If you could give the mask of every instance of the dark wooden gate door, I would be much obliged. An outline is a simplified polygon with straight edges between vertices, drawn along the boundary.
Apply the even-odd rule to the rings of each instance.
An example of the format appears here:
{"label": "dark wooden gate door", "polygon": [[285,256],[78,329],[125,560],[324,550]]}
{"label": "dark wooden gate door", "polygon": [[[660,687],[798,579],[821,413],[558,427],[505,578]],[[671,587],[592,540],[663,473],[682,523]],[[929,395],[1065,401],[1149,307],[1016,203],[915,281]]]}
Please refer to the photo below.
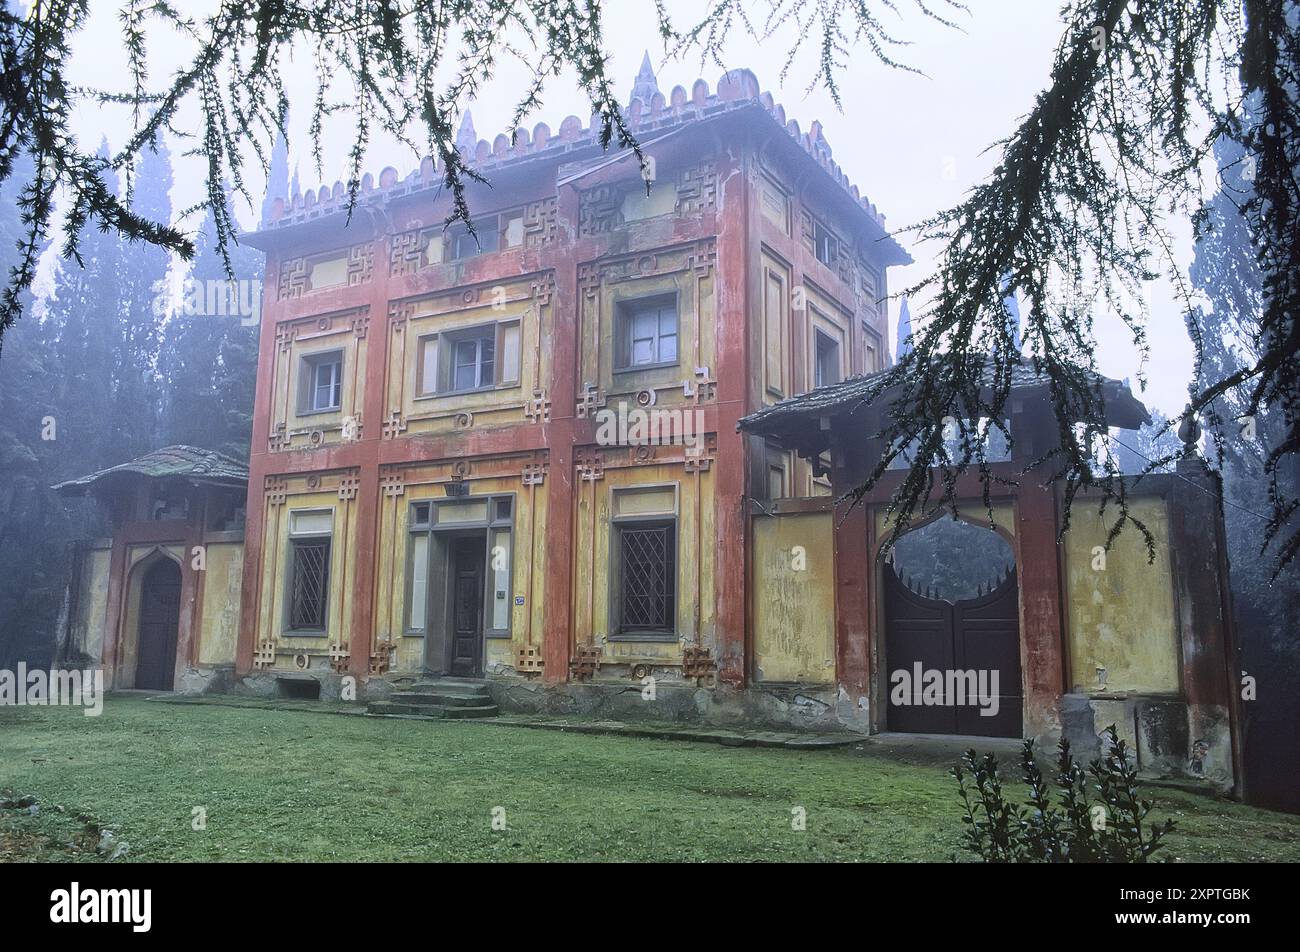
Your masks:
{"label": "dark wooden gate door", "polygon": [[[953,603],[925,596],[908,588],[888,562],[884,568],[888,715],[886,724],[891,731],[1021,737],[1022,728],[1022,697],[1018,616],[1018,581],[1014,570],[986,595]],[[946,678],[949,671],[985,673],[984,687],[992,693],[991,673],[997,671],[996,714],[985,714],[981,712],[994,707],[969,698],[960,706],[944,691],[944,704],[893,704],[893,672],[904,670],[913,680],[918,662],[922,671],[939,670]]]}
{"label": "dark wooden gate door", "polygon": [[476,677],[481,674],[482,663],[483,631],[482,627],[484,594],[483,583],[485,554],[484,541],[480,538],[471,537],[455,540],[452,608],[453,622],[451,675]]}
{"label": "dark wooden gate door", "polygon": [[138,655],[135,683],[135,688],[171,691],[173,687],[177,640],[181,580],[178,566],[169,559],[162,558],[149,568],[142,582],[139,615]]}

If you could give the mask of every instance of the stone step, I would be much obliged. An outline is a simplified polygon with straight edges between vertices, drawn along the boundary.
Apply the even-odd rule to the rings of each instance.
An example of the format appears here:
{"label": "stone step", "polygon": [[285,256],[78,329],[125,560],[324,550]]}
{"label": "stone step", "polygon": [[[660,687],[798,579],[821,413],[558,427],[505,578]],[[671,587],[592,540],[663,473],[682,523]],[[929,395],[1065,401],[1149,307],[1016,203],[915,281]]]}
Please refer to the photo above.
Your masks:
{"label": "stone step", "polygon": [[391,701],[375,701],[368,705],[369,713],[379,715],[413,716],[431,718],[461,719],[495,717],[498,712],[497,706],[491,704],[475,706],[450,706],[423,704],[408,704]]}
{"label": "stone step", "polygon": [[404,692],[421,693],[437,693],[489,697],[491,693],[486,682],[467,679],[463,680],[446,678],[420,681],[402,689]]}
{"label": "stone step", "polygon": [[391,702],[415,705],[461,706],[480,706],[491,703],[490,695],[484,694],[454,693],[443,690],[405,691],[395,692],[387,698]]}

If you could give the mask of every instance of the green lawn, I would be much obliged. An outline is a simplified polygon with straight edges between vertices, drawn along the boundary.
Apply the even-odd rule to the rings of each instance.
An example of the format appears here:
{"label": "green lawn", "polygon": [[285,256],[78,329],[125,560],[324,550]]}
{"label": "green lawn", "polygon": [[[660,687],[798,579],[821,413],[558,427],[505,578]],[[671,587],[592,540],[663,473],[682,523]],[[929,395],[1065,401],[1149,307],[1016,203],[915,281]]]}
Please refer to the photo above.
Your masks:
{"label": "green lawn", "polygon": [[[93,859],[98,826],[129,842],[128,860],[947,860],[956,853],[960,826],[953,785],[940,764],[899,760],[871,750],[791,751],[571,734],[483,724],[390,720],[114,698],[97,719],[73,708],[0,708],[0,789],[36,797],[40,810],[0,809],[0,859]],[[1161,816],[1172,814],[1180,826],[1162,855],[1171,860],[1300,861],[1300,819],[1170,789],[1151,789]],[[806,809],[806,832],[791,829],[793,807]],[[207,830],[191,829],[195,807],[206,810]],[[493,808],[504,807],[507,830],[492,829]]]}

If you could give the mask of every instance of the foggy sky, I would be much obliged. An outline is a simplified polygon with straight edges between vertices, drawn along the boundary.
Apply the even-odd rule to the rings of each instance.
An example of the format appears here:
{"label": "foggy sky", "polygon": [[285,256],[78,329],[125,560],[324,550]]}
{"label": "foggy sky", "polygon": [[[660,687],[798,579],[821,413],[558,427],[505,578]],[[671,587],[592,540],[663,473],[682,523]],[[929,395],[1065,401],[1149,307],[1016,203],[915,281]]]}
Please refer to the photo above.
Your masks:
{"label": "foggy sky", "polygon": [[[1042,0],[975,0],[960,32],[926,20],[902,3],[903,19],[886,27],[915,44],[895,56],[926,75],[890,69],[861,48],[839,78],[845,104],[841,114],[824,88],[806,90],[816,68],[815,44],[799,54],[782,86],[779,73],[793,33],[786,32],[761,46],[736,30],[729,36],[725,67],[750,69],[803,130],[819,118],[838,164],[897,230],[956,203],[993,168],[998,154],[983,150],[1011,132],[1045,83],[1061,29],[1056,4]],[[606,5],[605,30],[621,101],[625,102],[644,51],[648,50],[664,94],[703,75],[713,91],[723,70],[692,53],[680,60],[666,60],[650,0],[613,0]],[[1193,353],[1172,288],[1164,279],[1152,287],[1152,315],[1148,335],[1153,344],[1144,403],[1174,415],[1185,406]],[[287,73],[292,104],[290,171],[297,164],[303,189],[345,178],[343,165],[353,126],[342,118],[326,126],[324,174],[316,173],[306,132],[317,80],[309,56],[300,53]],[[118,19],[119,0],[91,0],[91,21],[75,42],[72,81],[102,88],[123,88],[128,78]],[[489,140],[507,127],[527,74],[519,64],[503,59],[485,97],[470,105],[477,136]],[[1109,377],[1132,378],[1136,394],[1138,359],[1125,328],[1115,319],[1098,316],[1099,369]],[[113,148],[121,146],[132,129],[129,110],[82,107],[73,130],[92,149],[105,134]],[[542,108],[524,123],[546,121],[553,131],[569,113],[587,120],[591,109],[570,74],[550,80]],[[171,197],[177,211],[201,199],[205,165],[181,155],[186,143],[169,140],[176,181]],[[155,26],[150,60],[151,78],[156,85],[186,61],[187,46]],[[927,275],[939,249],[905,233],[898,238],[916,260],[911,266],[889,270],[891,292]],[[417,155],[376,134],[364,165],[374,174],[391,164],[404,176],[419,164]],[[1184,273],[1191,259],[1190,225],[1184,220],[1173,223],[1179,267]],[[680,29],[704,5],[686,0],[668,0]],[[49,288],[55,250],[44,259],[37,293]],[[207,3],[183,0],[178,5],[193,16],[211,6]],[[236,210],[246,228],[255,225],[255,212],[242,204]],[[250,171],[250,186],[261,201],[260,170]],[[889,306],[891,352],[898,302]],[[188,127],[198,129],[197,111],[191,103]],[[182,224],[195,230],[200,220],[193,215]]]}

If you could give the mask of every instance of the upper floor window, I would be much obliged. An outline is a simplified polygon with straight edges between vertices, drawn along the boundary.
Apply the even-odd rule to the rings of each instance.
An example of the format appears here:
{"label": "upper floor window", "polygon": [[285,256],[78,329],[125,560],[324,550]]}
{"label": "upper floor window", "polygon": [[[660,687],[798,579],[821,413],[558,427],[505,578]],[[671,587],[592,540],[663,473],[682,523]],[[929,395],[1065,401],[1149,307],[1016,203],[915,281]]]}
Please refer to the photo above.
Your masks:
{"label": "upper floor window", "polygon": [[518,384],[520,377],[520,324],[517,320],[449,331],[420,338],[417,374],[417,392],[422,396],[473,391],[500,385]]}
{"label": "upper floor window", "polygon": [[326,412],[340,409],[342,404],[343,352],[339,350],[322,353],[305,355],[302,359],[302,368],[299,398],[299,413],[309,413]]}
{"label": "upper floor window", "polygon": [[616,314],[616,369],[624,370],[676,364],[678,360],[678,324],[677,301],[675,295],[619,303]]}
{"label": "upper floor window", "polygon": [[818,330],[814,330],[815,343],[814,386],[820,387],[840,382],[840,361],[839,344],[829,336]]}
{"label": "upper floor window", "polygon": [[818,261],[828,266],[834,266],[840,257],[840,246],[839,241],[832,232],[818,221],[814,220],[812,236],[814,254]]}
{"label": "upper floor window", "polygon": [[447,389],[454,392],[481,388],[494,384],[495,364],[495,341],[493,333],[480,331],[468,336],[448,339],[451,350],[450,373],[450,385]]}
{"label": "upper floor window", "polygon": [[883,369],[881,361],[881,345],[879,335],[864,321],[862,325],[864,336],[864,361],[863,372],[870,373]]}
{"label": "upper floor window", "polygon": [[523,244],[523,221],[522,212],[514,211],[473,220],[473,235],[466,224],[459,222],[447,229],[444,239],[444,260],[458,260]]}

